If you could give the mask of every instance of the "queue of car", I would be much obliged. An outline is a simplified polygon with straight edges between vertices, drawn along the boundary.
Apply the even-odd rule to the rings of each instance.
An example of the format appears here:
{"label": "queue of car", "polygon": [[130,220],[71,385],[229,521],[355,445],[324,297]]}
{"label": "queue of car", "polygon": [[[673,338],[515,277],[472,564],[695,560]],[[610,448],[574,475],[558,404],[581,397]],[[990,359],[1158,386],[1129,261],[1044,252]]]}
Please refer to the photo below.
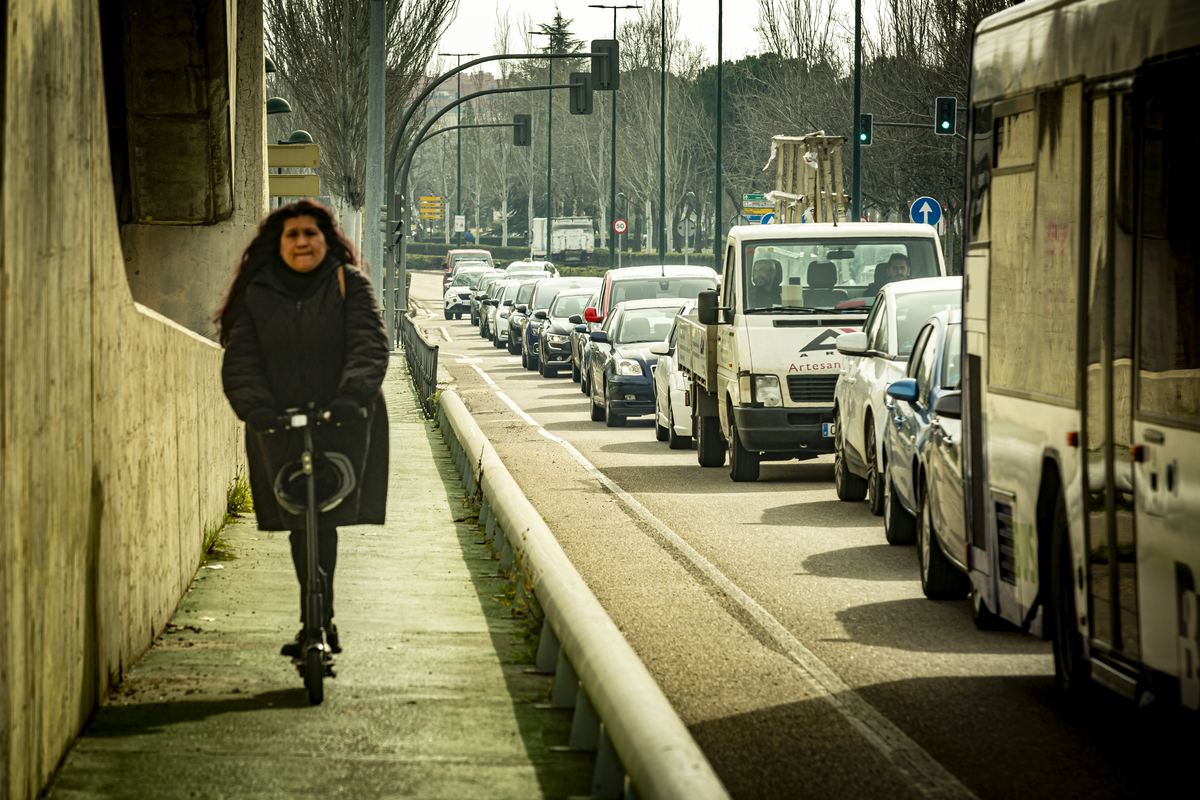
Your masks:
{"label": "queue of car", "polygon": [[589,401],[590,420],[621,428],[632,417],[651,416],[656,439],[676,450],[696,447],[700,467],[729,465],[733,480],[756,480],[759,462],[833,453],[836,496],[847,502],[867,501],[873,514],[884,516],[884,537],[891,544],[916,544],[922,587],[930,598],[961,598],[967,591],[963,511],[959,379],[962,278],[947,275],[939,245],[928,225],[866,225],[834,229],[819,225],[753,227],[731,231],[724,283],[712,268],[691,266],[650,266],[610,270],[601,278],[560,278],[549,262],[518,262],[499,273],[480,264],[460,265],[447,294],[447,315],[469,312],[481,335],[520,359],[524,367],[551,379],[567,368]]}

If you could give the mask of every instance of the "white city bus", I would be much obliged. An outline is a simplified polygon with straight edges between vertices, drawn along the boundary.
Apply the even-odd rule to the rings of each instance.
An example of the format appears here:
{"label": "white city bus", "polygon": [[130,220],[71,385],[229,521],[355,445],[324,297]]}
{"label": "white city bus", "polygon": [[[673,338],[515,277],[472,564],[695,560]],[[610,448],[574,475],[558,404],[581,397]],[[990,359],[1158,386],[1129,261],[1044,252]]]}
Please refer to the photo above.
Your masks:
{"label": "white city bus", "polygon": [[975,36],[971,80],[968,170],[969,241],[965,260],[963,385],[969,570],[978,622],[997,616],[1053,641],[1057,684],[1070,693],[1093,681],[1140,701],[1200,707],[1200,612],[1200,286],[1200,114],[1196,97],[1200,74],[1200,2],[1180,0],[1050,0],[1019,5],[982,21]]}

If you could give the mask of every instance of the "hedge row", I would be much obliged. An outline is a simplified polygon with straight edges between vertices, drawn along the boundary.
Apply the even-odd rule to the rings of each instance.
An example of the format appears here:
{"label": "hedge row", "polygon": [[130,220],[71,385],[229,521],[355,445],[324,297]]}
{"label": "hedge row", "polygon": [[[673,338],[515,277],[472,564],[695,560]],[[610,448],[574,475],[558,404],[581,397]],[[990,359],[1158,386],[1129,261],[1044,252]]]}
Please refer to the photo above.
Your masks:
{"label": "hedge row", "polygon": [[[459,245],[453,244],[422,242],[409,242],[406,248],[408,254],[439,256],[444,264],[445,257],[449,249],[459,249]],[[462,245],[463,248],[488,250],[492,255],[494,260],[503,258],[510,261],[528,258],[529,252],[527,247],[503,247],[483,245]]]}

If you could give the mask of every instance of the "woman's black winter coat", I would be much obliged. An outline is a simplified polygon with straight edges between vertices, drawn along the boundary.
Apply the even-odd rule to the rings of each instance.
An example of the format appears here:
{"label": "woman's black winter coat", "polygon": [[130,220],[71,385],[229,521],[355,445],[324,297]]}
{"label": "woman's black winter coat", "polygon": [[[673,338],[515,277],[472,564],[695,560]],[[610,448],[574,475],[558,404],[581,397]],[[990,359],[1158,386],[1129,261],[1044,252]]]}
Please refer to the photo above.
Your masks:
{"label": "woman's black winter coat", "polygon": [[[281,415],[291,408],[306,409],[310,400],[322,409],[337,396],[354,397],[368,412],[367,418],[340,425],[322,425],[313,429],[316,450],[344,453],[356,467],[357,489],[336,507],[321,514],[320,527],[384,523],[388,460],[388,423],[381,388],[390,357],[386,331],[371,283],[359,269],[328,260],[320,266],[302,300],[290,295],[271,264],[261,267],[246,287],[227,340],[222,372],[224,390],[237,416],[243,420],[255,409],[267,406]],[[258,432],[246,427],[250,479],[258,525],[261,530],[303,530],[304,518],[279,507],[272,488],[278,470],[303,452],[303,437],[299,431]],[[339,280],[339,266],[344,277],[344,299]]]}

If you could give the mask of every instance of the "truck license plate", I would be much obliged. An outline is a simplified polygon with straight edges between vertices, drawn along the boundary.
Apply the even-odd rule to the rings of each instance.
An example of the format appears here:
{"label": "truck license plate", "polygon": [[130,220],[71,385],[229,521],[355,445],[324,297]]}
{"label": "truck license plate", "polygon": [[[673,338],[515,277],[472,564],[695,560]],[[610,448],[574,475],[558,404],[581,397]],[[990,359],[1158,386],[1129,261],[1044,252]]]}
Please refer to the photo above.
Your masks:
{"label": "truck license plate", "polygon": [[836,428],[836,423],[823,423],[822,428],[822,435],[827,438],[835,436]]}

